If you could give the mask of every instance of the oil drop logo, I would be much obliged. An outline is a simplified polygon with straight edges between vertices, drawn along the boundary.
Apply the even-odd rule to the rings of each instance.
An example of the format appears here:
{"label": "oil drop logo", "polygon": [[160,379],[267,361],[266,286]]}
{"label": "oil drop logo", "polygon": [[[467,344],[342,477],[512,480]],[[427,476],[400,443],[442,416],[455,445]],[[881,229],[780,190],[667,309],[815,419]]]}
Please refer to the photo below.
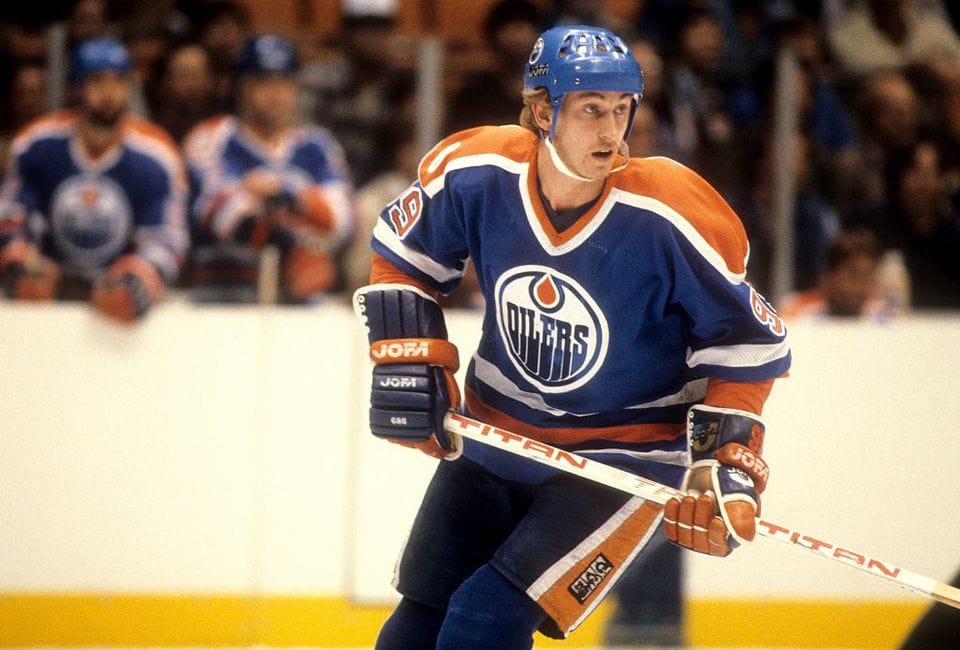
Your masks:
{"label": "oil drop logo", "polygon": [[593,298],[572,278],[547,267],[528,265],[510,269],[500,276],[495,287],[498,326],[502,341],[513,364],[527,380],[544,392],[555,393],[570,391],[589,381],[599,369],[606,355],[609,337],[606,320]]}

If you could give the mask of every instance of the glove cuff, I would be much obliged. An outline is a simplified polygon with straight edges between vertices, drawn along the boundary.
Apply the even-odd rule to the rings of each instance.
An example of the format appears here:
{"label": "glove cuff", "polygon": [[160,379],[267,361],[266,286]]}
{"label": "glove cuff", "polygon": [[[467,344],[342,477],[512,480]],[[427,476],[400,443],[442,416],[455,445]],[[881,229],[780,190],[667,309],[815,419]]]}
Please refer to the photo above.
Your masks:
{"label": "glove cuff", "polygon": [[455,373],[459,367],[459,357],[457,347],[452,343],[443,339],[411,338],[387,339],[376,341],[370,345],[370,358],[376,365],[395,364],[422,363],[446,368]]}
{"label": "glove cuff", "polygon": [[689,408],[687,420],[688,443],[693,462],[715,457],[717,451],[728,443],[736,443],[745,447],[760,455],[762,451],[765,428],[761,419],[755,414],[741,410],[697,404]]}

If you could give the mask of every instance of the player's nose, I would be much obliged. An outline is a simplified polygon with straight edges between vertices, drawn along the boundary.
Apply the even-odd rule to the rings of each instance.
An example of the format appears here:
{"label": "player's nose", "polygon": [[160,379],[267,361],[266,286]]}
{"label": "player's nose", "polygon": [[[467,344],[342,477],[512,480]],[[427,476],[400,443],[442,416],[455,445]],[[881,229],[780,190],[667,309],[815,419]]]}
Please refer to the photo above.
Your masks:
{"label": "player's nose", "polygon": [[607,112],[600,121],[598,131],[598,135],[601,141],[605,144],[611,144],[616,142],[620,135],[620,125],[616,115],[612,112]]}

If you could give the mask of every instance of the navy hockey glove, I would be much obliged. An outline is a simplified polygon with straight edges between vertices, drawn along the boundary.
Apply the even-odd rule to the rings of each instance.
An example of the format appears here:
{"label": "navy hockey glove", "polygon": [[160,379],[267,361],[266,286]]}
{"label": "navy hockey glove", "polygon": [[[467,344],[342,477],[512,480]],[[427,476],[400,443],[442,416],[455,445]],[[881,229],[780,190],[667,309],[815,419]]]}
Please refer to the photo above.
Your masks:
{"label": "navy hockey glove", "polygon": [[367,325],[371,359],[374,363],[370,415],[371,430],[374,435],[407,446],[416,448],[432,456],[451,460],[461,455],[462,445],[460,438],[444,432],[443,420],[448,410],[459,406],[460,394],[454,375],[459,365],[457,349],[448,341],[442,310],[433,298],[413,287],[406,285],[377,284],[361,288],[354,295],[355,312]]}
{"label": "navy hockey glove", "polygon": [[686,548],[716,556],[726,556],[741,543],[752,541],[755,535],[755,518],[760,510],[760,496],[766,485],[769,469],[761,457],[765,426],[755,414],[744,411],[695,404],[688,412],[687,429],[690,465],[684,485],[687,495],[683,500],[671,499],[666,506],[664,531],[670,540]]}

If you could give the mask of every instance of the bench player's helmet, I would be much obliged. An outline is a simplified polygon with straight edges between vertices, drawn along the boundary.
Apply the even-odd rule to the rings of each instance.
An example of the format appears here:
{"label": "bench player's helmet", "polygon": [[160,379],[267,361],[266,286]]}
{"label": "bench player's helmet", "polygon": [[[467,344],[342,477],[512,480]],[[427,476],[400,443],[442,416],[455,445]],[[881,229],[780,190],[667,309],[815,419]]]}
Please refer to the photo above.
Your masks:
{"label": "bench player's helmet", "polygon": [[263,35],[248,39],[243,45],[237,65],[237,72],[241,75],[269,75],[273,74],[286,75],[295,75],[299,69],[299,60],[293,43],[285,38],[273,35]]}
{"label": "bench player's helmet", "polygon": [[79,84],[83,82],[89,75],[108,70],[124,74],[129,73],[132,69],[132,60],[127,50],[119,39],[111,37],[102,37],[84,41],[75,48],[71,57],[71,74],[73,82]]}
{"label": "bench player's helmet", "polygon": [[542,33],[533,48],[524,71],[524,87],[531,90],[539,88],[546,88],[553,110],[553,118],[548,139],[552,142],[562,99],[567,92],[584,91],[603,91],[629,93],[635,96],[624,139],[628,137],[632,127],[637,104],[642,94],[643,80],[641,68],[622,39],[608,30],[596,27],[576,25],[565,25],[552,28]]}

